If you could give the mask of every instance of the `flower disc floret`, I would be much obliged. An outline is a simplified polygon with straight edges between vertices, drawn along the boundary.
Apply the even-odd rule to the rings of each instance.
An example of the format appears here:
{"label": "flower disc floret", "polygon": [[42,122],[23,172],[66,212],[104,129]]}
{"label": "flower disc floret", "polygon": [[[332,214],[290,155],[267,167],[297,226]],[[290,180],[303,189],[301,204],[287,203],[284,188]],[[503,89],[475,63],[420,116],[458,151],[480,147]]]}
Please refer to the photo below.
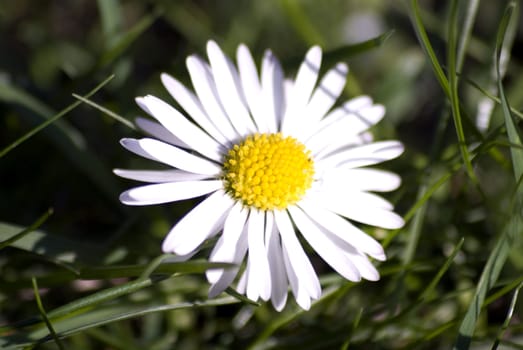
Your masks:
{"label": "flower disc floret", "polygon": [[235,145],[229,150],[223,166],[225,187],[231,196],[237,200],[241,201],[244,205],[262,210],[284,209],[300,200],[312,184],[314,173],[314,165],[309,153],[305,146],[292,137],[283,137],[281,133],[257,134],[249,136],[240,143]]}

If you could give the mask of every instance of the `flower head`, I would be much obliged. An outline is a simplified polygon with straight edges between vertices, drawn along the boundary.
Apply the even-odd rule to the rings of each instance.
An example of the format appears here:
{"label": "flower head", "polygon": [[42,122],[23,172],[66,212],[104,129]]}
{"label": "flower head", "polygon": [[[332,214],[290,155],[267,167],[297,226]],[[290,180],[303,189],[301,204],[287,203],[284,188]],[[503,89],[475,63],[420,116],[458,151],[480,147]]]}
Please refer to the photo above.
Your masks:
{"label": "flower head", "polygon": [[[336,65],[318,82],[322,53],[318,46],[309,50],[294,80],[285,80],[280,64],[269,50],[263,57],[260,74],[247,47],[240,44],[237,53],[237,68],[214,41],[207,44],[209,63],[195,55],[186,59],[194,93],[170,75],[162,74],[162,83],[186,114],[153,96],[136,98],[140,107],[158,122],[138,117],[136,122],[151,138],[121,140],[122,145],[132,152],[173,168],[165,170],[114,170],[118,176],[150,183],[121,193],[120,200],[127,205],[151,205],[204,196],[206,197],[172,228],[163,242],[162,250],[189,259],[206,239],[220,235],[209,257],[210,261],[235,263],[237,268],[209,270],[206,275],[211,285],[209,293],[211,297],[222,292],[237,279],[237,289],[251,300],[270,300],[278,311],[286,305],[289,284],[299,306],[306,309],[322,294],[319,280],[298,238],[300,234],[326,263],[347,280],[379,280],[379,274],[367,257],[385,261],[385,254],[380,244],[352,223],[356,222],[388,229],[400,228],[404,222],[389,202],[373,193],[396,190],[401,179],[392,173],[367,167],[394,158],[403,153],[403,145],[397,141],[373,142],[368,129],[384,117],[385,109],[366,96],[354,98],[337,107],[332,108],[343,89],[348,68],[342,63]],[[240,268],[245,259],[245,269]]]}

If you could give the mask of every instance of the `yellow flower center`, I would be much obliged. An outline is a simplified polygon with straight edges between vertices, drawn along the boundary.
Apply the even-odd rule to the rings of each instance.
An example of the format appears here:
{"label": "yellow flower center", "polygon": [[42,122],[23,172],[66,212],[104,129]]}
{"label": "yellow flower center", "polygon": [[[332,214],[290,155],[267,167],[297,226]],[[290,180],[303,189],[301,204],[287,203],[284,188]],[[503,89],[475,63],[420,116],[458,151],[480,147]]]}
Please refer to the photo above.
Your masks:
{"label": "yellow flower center", "polygon": [[273,134],[256,134],[249,136],[240,143],[233,146],[229,151],[223,166],[225,187],[231,196],[237,200],[241,200],[245,205],[264,210],[282,209],[299,201],[312,184],[314,172],[314,165],[309,153],[305,146],[292,137],[283,137],[281,133]]}

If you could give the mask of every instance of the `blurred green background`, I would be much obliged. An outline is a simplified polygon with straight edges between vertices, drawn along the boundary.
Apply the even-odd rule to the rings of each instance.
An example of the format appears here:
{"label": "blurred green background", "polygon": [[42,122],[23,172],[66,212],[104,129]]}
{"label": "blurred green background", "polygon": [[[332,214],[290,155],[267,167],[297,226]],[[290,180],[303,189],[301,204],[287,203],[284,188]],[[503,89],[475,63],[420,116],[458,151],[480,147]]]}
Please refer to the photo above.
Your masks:
{"label": "blurred green background", "polygon": [[[496,37],[507,2],[503,1],[458,1],[458,38],[465,38],[466,19],[474,19],[459,76],[459,97],[467,146],[476,150],[472,163],[477,182],[469,177],[462,163],[449,103],[413,28],[413,1],[343,0],[190,1],[84,0],[58,1],[0,0],[0,153],[0,242],[32,225],[52,207],[53,213],[38,230],[0,250],[0,327],[39,314],[30,278],[36,277],[46,311],[126,282],[138,275],[121,266],[144,266],[161,254],[160,244],[167,231],[196,201],[150,207],[125,207],[117,201],[119,193],[135,184],[112,175],[112,168],[149,168],[154,165],[125,151],[118,143],[121,137],[139,137],[140,133],[95,108],[81,104],[7,153],[6,148],[78,100],[71,94],[84,95],[114,73],[114,78],[89,99],[130,121],[140,114],[133,97],[152,94],[174,103],[160,84],[160,73],[167,72],[190,85],[184,59],[193,52],[205,56],[205,43],[213,38],[232,58],[239,43],[247,43],[258,63],[267,47],[280,58],[287,75],[292,76],[309,46],[319,43],[326,53],[325,60],[339,58],[349,63],[349,79],[342,100],[366,93],[388,108],[386,117],[374,130],[376,137],[400,139],[407,146],[404,156],[383,166],[399,173],[404,180],[401,189],[387,196],[410,222],[404,229],[393,233],[366,227],[366,231],[384,242],[389,260],[378,267],[384,277],[378,282],[349,283],[331,272],[318,258],[314,258],[315,269],[326,277],[322,280],[327,295],[308,312],[301,312],[292,301],[280,315],[269,305],[256,306],[225,302],[199,308],[181,303],[206,300],[207,284],[201,273],[179,275],[84,310],[86,323],[101,317],[88,313],[102,309],[134,312],[136,306],[180,305],[180,310],[156,312],[74,332],[61,342],[68,349],[343,349],[447,349],[453,345],[485,264],[510,217],[516,187],[501,107],[471,83],[497,97],[494,61]],[[521,308],[512,294],[522,280],[521,232],[517,231],[508,260],[497,283],[488,289],[487,303],[478,319],[472,345],[489,350],[503,327],[509,310],[514,311],[500,347],[522,349]],[[448,35],[451,1],[422,1],[419,15],[443,69],[447,73]],[[516,19],[507,36],[505,92],[512,107],[518,111],[523,103],[522,54],[523,32]],[[389,32],[387,39],[355,53],[351,46]],[[0,328],[0,337],[14,334],[23,337],[38,328]],[[36,347],[55,350],[58,342],[51,341]],[[110,273],[100,267],[116,267]]]}

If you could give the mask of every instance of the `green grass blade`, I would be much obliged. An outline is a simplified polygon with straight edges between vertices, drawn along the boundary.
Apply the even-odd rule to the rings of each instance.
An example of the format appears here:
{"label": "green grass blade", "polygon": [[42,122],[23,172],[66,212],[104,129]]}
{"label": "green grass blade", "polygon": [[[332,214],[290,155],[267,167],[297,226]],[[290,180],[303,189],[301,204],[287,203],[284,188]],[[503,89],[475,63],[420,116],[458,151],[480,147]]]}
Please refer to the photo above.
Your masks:
{"label": "green grass blade", "polygon": [[[459,165],[455,165],[447,173],[442,176],[430,186],[423,185],[419,188],[416,202],[411,207],[404,216],[405,222],[409,222],[413,217],[416,220],[423,220],[425,216],[424,213],[426,209],[423,208],[428,204],[429,200],[440,187],[450,180],[453,175],[460,169]],[[392,241],[403,229],[399,229],[391,232],[382,242],[383,247],[387,247]],[[413,251],[409,254],[405,253],[404,258],[412,254],[415,247],[410,248]],[[403,261],[412,260],[409,258]],[[412,239],[416,241],[416,236]],[[417,215],[421,218],[416,219]],[[420,221],[417,225],[421,225]]]}
{"label": "green grass blade", "polygon": [[433,49],[429,39],[422,21],[418,4],[418,0],[410,0],[409,3],[410,12],[409,14],[415,30],[416,34],[421,45],[429,59],[437,79],[446,95],[450,97],[450,90],[449,83],[445,74]]}
{"label": "green grass blade", "polygon": [[[483,94],[484,96],[498,104],[501,105],[501,101],[500,98],[499,98],[488,91],[472,80],[468,78],[464,78],[466,82]],[[523,113],[511,106],[509,106],[510,110],[510,112],[514,115],[518,116],[519,118],[523,119]]]}
{"label": "green grass blade", "polygon": [[86,297],[78,299],[70,303],[53,310],[49,314],[50,319],[56,319],[76,313],[81,310],[86,309],[117,298],[121,296],[128,295],[138,290],[142,289],[169,278],[169,276],[157,276],[145,279],[133,281],[97,292]]}
{"label": "green grass blade", "polygon": [[[523,228],[523,224],[521,216],[522,204],[521,195],[522,191],[520,178],[523,172],[523,149],[512,147],[511,152],[513,163],[514,173],[518,187],[515,196],[515,201],[508,221],[488,259],[476,288],[476,291],[459,328],[459,334],[454,349],[461,350],[465,350],[469,349],[476,324],[487,293],[496,281],[507,258],[509,252],[514,240],[515,235],[521,234]],[[498,74],[498,86],[508,135],[511,142],[521,146],[521,141],[514,125],[508,102],[504,94],[504,90],[501,80],[499,61],[506,32],[512,17],[516,3],[512,2],[508,5],[499,27],[497,38],[495,63]],[[522,158],[517,159],[518,156]]]}
{"label": "green grass blade", "polygon": [[502,269],[514,240],[514,236],[521,233],[523,229],[523,224],[519,214],[523,207],[520,203],[516,203],[512,212],[512,216],[507,225],[503,231],[489,257],[476,288],[474,296],[460,325],[458,338],[453,349],[462,350],[469,349],[479,315],[487,293],[494,285]]}
{"label": "green grass blade", "polygon": [[153,267],[154,269],[154,274],[160,274],[189,273],[201,273],[206,271],[211,268],[229,268],[235,265],[228,263],[213,263],[202,261],[194,260],[183,262],[169,262],[156,265],[158,261],[153,260],[154,265],[151,264],[147,265],[142,264],[132,265],[93,267],[79,269],[78,273],[80,278],[87,279],[105,279],[125,277],[137,277],[150,272]]}
{"label": "green grass blade", "polygon": [[[51,234],[38,230],[33,230],[12,242],[10,246],[34,253],[63,266],[64,263],[68,264],[73,263],[94,263],[94,259],[101,259],[105,250],[102,246],[76,241],[66,237]],[[0,241],[11,240],[22,231],[26,230],[26,228],[10,223],[0,222]]]}
{"label": "green grass blade", "polygon": [[[363,308],[360,308],[357,313],[351,328],[352,333],[353,332],[357,329],[362,317],[364,310]],[[351,338],[353,337],[349,336],[345,341],[340,348],[340,350],[348,350],[352,339]]]}
{"label": "green grass blade", "polygon": [[474,173],[469,152],[468,151],[463,128],[460,110],[460,105],[458,93],[458,77],[456,68],[457,60],[456,56],[458,13],[458,0],[453,0],[451,3],[451,8],[448,32],[448,55],[447,59],[448,69],[448,76],[449,96],[453,119],[458,141],[459,147],[466,170],[470,179],[477,184],[478,182]]}
{"label": "green grass blade", "polygon": [[[105,193],[110,200],[117,202],[118,187],[114,178],[111,173],[98,159],[93,153],[86,149],[85,141],[81,135],[76,136],[77,132],[73,129],[67,129],[67,124],[63,123],[61,128],[55,125],[64,116],[83,103],[80,101],[76,101],[55,115],[45,105],[26,94],[15,89],[7,96],[3,92],[5,87],[0,86],[0,100],[5,100],[9,102],[16,103],[28,108],[41,117],[45,118],[46,120],[0,151],[0,159],[9,153],[36,134],[44,130],[48,132],[48,137],[80,171],[87,175],[87,177]],[[87,98],[93,95],[103,87],[110,82],[113,76],[110,76],[95,87],[83,97]]]}
{"label": "green grass blade", "polygon": [[495,341],[491,349],[495,350],[497,349],[502,338],[509,325],[512,318],[518,297],[520,289],[523,287],[523,283],[520,283],[519,285],[514,292],[505,321],[504,322],[499,331]]}
{"label": "green grass blade", "polygon": [[133,130],[137,130],[133,123],[123,117],[108,109],[88,99],[83,97],[76,94],[72,94],[72,96],[86,104],[93,107],[97,109],[103,113],[111,117],[122,124]]}
{"label": "green grass blade", "polygon": [[519,286],[520,283],[523,283],[523,277],[520,277],[506,284],[499,290],[492,294],[487,298],[485,300],[484,305],[489,305],[498,299],[507,294]]}
{"label": "green grass blade", "polygon": [[[53,322],[54,329],[60,338],[64,338],[89,329],[116,322],[130,319],[154,313],[171,311],[185,309],[192,309],[198,307],[203,307],[224,305],[238,303],[237,299],[230,297],[219,298],[202,301],[188,302],[182,302],[174,304],[152,304],[144,305],[126,304],[122,303],[94,309],[87,312],[81,313],[62,319],[58,319]],[[46,328],[41,328],[23,335],[18,334],[7,337],[12,345],[23,346],[30,346],[43,343],[52,340],[51,336]]]}
{"label": "green grass blade", "polygon": [[64,350],[64,346],[63,345],[59,339],[52,325],[47,316],[44,308],[39,294],[37,282],[35,277],[33,277],[32,280],[33,287],[35,298],[40,315],[44,322],[52,338],[55,342],[60,350]]}
{"label": "green grass blade", "polygon": [[468,48],[469,43],[471,38],[472,31],[475,21],[479,3],[479,0],[470,0],[466,2],[460,2],[465,4],[466,8],[463,27],[460,30],[460,38],[457,51],[456,58],[456,66],[459,71],[463,65]]}
{"label": "green grass blade", "polygon": [[30,131],[0,151],[0,158],[1,158],[27,140],[43,129],[53,124],[69,142],[78,148],[84,148],[86,143],[82,135],[67,123],[59,119],[81,104],[78,104],[69,106],[57,114],[46,105],[32,96],[14,86],[0,82],[0,100],[22,106],[26,108],[45,120],[46,121]]}
{"label": "green grass blade", "polygon": [[245,296],[239,293],[234,289],[228,286],[224,292],[231,296],[246,304],[249,304],[256,307],[259,307],[261,304],[257,302],[253,301]]}
{"label": "green grass blade", "polygon": [[[503,48],[503,44],[506,32],[509,27],[510,23],[516,23],[511,21],[513,10],[516,6],[516,2],[511,2],[507,8],[507,10],[500,26],[500,31],[497,37],[495,62],[496,70],[498,74],[498,89],[500,96],[505,124],[510,142],[521,147],[511,147],[511,155],[515,178],[519,182],[523,172],[523,153],[521,137],[517,129],[512,115],[510,111],[510,106],[504,92],[504,88],[502,82],[502,75],[501,64]],[[516,26],[512,25],[512,30],[516,30]],[[522,194],[523,190],[519,190]]]}
{"label": "green grass blade", "polygon": [[431,294],[445,273],[450,267],[455,257],[459,252],[464,242],[464,238],[461,238],[459,242],[458,242],[449,256],[446,260],[442,267],[440,268],[435,276],[432,280],[420,295],[418,301],[421,302],[425,300],[429,299]]}
{"label": "green grass blade", "polygon": [[28,234],[32,232],[42,225],[52,214],[54,210],[50,209],[49,210],[36,220],[33,224],[7,239],[0,241],[0,250],[8,246],[21,239]]}
{"label": "green grass blade", "polygon": [[418,196],[416,203],[420,207],[415,211],[413,211],[414,215],[413,219],[410,223],[408,230],[408,236],[407,245],[403,251],[402,260],[404,266],[406,267],[411,264],[414,258],[419,241],[420,236],[422,227],[425,220],[427,207],[427,202],[431,195],[427,193],[427,185],[422,185],[418,192]]}
{"label": "green grass blade", "polygon": [[376,37],[354,44],[347,45],[325,52],[322,61],[324,66],[329,67],[337,63],[342,61],[346,61],[350,58],[360,54],[364,53],[381,46],[394,34],[394,30],[390,30]]}
{"label": "green grass blade", "polygon": [[[52,114],[51,110],[41,103],[27,94],[20,92],[12,87],[0,86],[0,99],[10,102],[19,103],[28,108],[34,111],[38,114],[45,117]],[[1,158],[25,141],[30,138],[43,129],[54,123],[81,104],[80,102],[75,102],[58,113],[51,117],[41,124],[2,150],[0,152],[0,158]],[[83,97],[87,98],[93,95],[115,77],[111,75]],[[11,90],[10,95],[6,96],[6,94],[2,92],[6,89]],[[68,130],[68,135],[70,135],[72,131]]]}
{"label": "green grass blade", "polygon": [[[76,313],[80,310],[95,306],[101,303],[110,301],[121,296],[126,295],[164,280],[176,273],[202,273],[212,268],[229,268],[235,266],[228,263],[214,263],[203,261],[194,261],[158,264],[163,259],[169,257],[168,253],[160,256],[147,265],[137,265],[106,267],[81,269],[73,277],[80,279],[90,280],[95,279],[105,279],[141,276],[138,279],[113,287],[108,288],[79,299],[48,312],[48,318],[52,320]],[[19,322],[11,326],[11,328],[18,328],[40,323],[42,319],[33,317],[29,319]],[[150,273],[152,276],[143,277],[145,273]]]}
{"label": "green grass blade", "polygon": [[[88,296],[81,298],[50,311],[47,315],[49,319],[53,320],[79,313],[79,311],[84,310],[102,303],[113,300],[121,296],[130,294],[138,290],[143,289],[170,277],[165,275],[163,276],[157,276],[142,280],[138,280],[132,281],[94,293]],[[13,329],[18,329],[34,325],[42,322],[41,317],[31,317],[31,318],[20,321],[4,328]]]}

